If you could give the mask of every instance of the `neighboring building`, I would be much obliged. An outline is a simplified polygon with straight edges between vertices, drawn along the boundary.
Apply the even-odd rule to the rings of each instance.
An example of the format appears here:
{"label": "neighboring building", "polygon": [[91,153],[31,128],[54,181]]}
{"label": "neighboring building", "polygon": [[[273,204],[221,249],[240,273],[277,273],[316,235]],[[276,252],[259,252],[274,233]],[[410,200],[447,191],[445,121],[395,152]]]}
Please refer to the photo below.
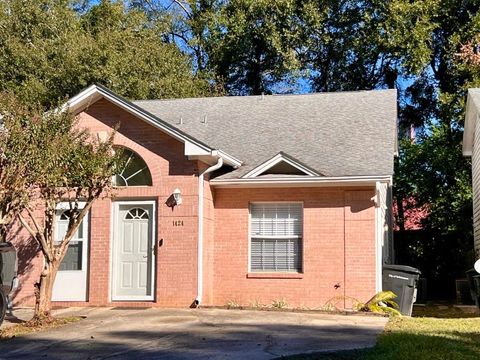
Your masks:
{"label": "neighboring building", "polygon": [[463,155],[471,157],[472,161],[472,175],[473,197],[473,216],[474,238],[476,258],[480,260],[480,131],[476,128],[479,122],[480,100],[480,88],[468,89],[463,139]]}
{"label": "neighboring building", "polygon": [[[394,156],[396,149],[397,96],[394,90],[292,95],[202,98],[129,102],[102,86],[91,86],[70,100],[67,106],[79,116],[79,126],[87,128],[101,140],[119,123],[120,127],[115,137],[116,146],[125,148],[129,163],[113,180],[119,186],[113,199],[98,199],[71,246],[55,282],[54,297],[57,305],[130,306],[159,306],[224,305],[229,301],[244,305],[271,303],[282,298],[291,306],[320,307],[333,298],[367,300],[381,289],[382,263],[391,261],[391,192]],[[20,255],[21,288],[16,297],[17,303],[32,303],[33,287],[41,266],[39,258],[30,258],[37,251],[22,234],[14,239]],[[60,203],[58,208],[59,234],[64,227],[65,217]]]}

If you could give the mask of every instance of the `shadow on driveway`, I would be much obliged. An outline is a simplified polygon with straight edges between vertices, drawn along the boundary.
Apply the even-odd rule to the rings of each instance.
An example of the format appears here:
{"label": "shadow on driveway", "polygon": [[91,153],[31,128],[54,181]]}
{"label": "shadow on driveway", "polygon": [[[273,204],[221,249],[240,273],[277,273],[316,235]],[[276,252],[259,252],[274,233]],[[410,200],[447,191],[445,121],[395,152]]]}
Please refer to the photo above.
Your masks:
{"label": "shadow on driveway", "polygon": [[281,356],[301,353],[345,350],[369,347],[375,344],[377,335],[383,330],[387,319],[378,317],[333,315],[302,313],[207,309],[187,310],[154,309],[142,310],[117,310],[102,308],[95,309],[72,309],[57,316],[86,315],[85,320],[59,328],[22,337],[0,343],[0,359],[156,359],[269,359]]}

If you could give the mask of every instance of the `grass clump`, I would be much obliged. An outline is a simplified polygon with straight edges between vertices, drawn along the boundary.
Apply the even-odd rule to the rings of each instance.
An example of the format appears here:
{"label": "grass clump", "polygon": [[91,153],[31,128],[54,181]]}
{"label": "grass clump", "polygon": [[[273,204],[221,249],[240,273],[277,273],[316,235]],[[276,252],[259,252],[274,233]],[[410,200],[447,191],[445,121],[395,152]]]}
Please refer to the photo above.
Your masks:
{"label": "grass clump", "polygon": [[240,303],[238,301],[234,300],[228,300],[226,304],[226,308],[229,309],[240,309],[241,307]]}
{"label": "grass clump", "polygon": [[288,302],[283,298],[279,298],[281,299],[276,299],[272,301],[272,305],[271,303],[272,308],[277,309],[284,309],[288,308]]}

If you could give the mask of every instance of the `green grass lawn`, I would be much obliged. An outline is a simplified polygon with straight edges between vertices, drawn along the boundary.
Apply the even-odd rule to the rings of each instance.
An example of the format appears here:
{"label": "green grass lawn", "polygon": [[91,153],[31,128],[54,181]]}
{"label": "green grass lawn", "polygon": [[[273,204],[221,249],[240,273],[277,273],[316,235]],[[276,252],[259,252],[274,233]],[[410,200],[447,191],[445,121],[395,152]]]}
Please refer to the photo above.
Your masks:
{"label": "green grass lawn", "polygon": [[418,359],[427,360],[441,359],[456,360],[480,359],[480,318],[467,313],[464,318],[460,318],[458,313],[447,309],[443,315],[456,318],[412,317],[392,318],[387,325],[385,331],[379,338],[377,344],[374,348],[369,349],[328,354],[319,354],[289,357],[288,360],[352,360],[356,359],[375,360],[379,359],[412,360]]}

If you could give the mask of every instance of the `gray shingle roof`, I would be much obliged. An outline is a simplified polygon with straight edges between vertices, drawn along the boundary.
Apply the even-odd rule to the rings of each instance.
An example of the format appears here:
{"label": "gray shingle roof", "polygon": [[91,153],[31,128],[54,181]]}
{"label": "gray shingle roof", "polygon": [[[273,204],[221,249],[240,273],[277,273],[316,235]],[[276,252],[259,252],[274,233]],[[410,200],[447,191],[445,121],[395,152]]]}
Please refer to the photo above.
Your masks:
{"label": "gray shingle roof", "polygon": [[240,177],[280,152],[286,153],[318,172],[328,176],[392,175],[394,154],[396,147],[397,98],[395,90],[378,90],[374,91],[324,93],[297,95],[243,96],[135,101],[133,103],[188,134],[212,147],[223,151],[243,161],[243,165],[239,169],[221,176],[221,178],[236,178]]}

